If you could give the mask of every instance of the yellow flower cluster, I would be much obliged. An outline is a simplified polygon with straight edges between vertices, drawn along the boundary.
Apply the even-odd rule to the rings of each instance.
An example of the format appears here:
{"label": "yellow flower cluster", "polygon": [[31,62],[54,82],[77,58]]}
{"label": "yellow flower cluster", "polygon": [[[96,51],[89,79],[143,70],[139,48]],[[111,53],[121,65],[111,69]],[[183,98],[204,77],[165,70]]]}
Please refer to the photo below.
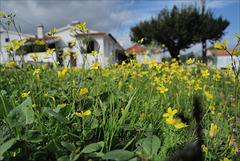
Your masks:
{"label": "yellow flower cluster", "polygon": [[166,120],[167,124],[173,125],[175,128],[179,129],[189,126],[187,125],[185,124],[187,123],[183,123],[182,124],[181,119],[176,120],[176,119],[173,118],[174,116],[177,112],[177,111],[176,109],[172,111],[171,107],[169,107],[167,111],[167,113],[163,114],[163,117],[168,117]]}

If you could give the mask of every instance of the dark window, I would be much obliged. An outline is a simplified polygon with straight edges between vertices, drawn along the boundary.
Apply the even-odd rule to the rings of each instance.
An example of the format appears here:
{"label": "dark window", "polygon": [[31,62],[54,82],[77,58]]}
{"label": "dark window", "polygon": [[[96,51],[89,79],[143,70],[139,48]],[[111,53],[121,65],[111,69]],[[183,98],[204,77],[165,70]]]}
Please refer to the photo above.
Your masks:
{"label": "dark window", "polygon": [[9,38],[7,38],[6,37],[5,42],[9,42]]}
{"label": "dark window", "polygon": [[77,65],[76,60],[76,58],[75,60],[73,54],[75,53],[71,52],[70,53],[70,57],[71,63],[71,67],[76,67],[76,63]]}
{"label": "dark window", "polygon": [[87,48],[86,46],[87,50],[87,53],[92,53],[93,50],[94,52],[94,41],[89,41],[87,44]]}

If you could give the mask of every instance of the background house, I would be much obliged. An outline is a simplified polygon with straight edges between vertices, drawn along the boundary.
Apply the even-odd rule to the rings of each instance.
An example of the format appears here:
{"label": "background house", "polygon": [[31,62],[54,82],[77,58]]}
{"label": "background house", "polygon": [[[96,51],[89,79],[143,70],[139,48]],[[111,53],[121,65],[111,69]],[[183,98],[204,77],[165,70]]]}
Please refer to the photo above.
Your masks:
{"label": "background house", "polygon": [[132,56],[136,54],[136,60],[139,62],[143,63],[143,60],[151,61],[155,58],[157,63],[161,63],[162,61],[161,55],[161,51],[160,49],[148,48],[144,47],[140,45],[137,44],[127,49],[126,50],[125,52],[129,54],[131,59],[132,58],[134,57]]}
{"label": "background house", "polygon": [[[10,42],[15,39],[28,39],[32,37],[35,37],[35,35],[19,32],[11,30],[6,30],[2,28],[0,28],[0,64],[6,64],[8,61],[13,59],[6,50],[5,46],[10,45]],[[15,61],[20,61],[18,60],[17,60]],[[21,63],[19,62],[18,62],[16,63]]]}
{"label": "background house", "polygon": [[[226,69],[226,66],[232,66],[232,62],[231,57],[228,52],[224,50],[213,49],[211,50],[207,50],[207,54],[208,56],[212,56],[214,59],[213,61],[208,64],[211,65],[215,65],[218,69],[222,69],[222,70]],[[239,64],[237,59],[236,56],[233,56],[234,59],[237,63],[237,68]],[[231,52],[234,50],[232,49],[226,49],[230,52]],[[240,49],[237,49],[234,51],[239,50],[240,50]]]}
{"label": "background house", "polygon": [[[37,40],[42,41],[40,40],[44,40],[48,43],[44,45],[45,49],[42,50],[41,45],[38,46],[38,52],[39,57],[38,62],[41,63],[54,63],[54,61],[59,61],[61,66],[81,67],[83,63],[84,54],[86,57],[86,67],[91,67],[92,62],[97,60],[101,64],[101,68],[107,66],[106,59],[111,64],[117,63],[120,59],[121,55],[124,55],[124,50],[115,38],[109,33],[105,32],[101,32],[89,29],[88,34],[73,34],[75,33],[70,34],[71,30],[77,26],[74,26],[80,22],[74,20],[72,23],[58,29],[54,35],[54,37],[49,37],[47,32],[45,33],[43,25],[39,25],[37,29],[37,36],[28,34],[26,36],[22,36],[22,39],[28,39],[29,41],[24,46],[29,46]],[[24,61],[28,63],[34,62],[30,55],[35,55],[36,52],[24,51]],[[52,57],[48,59],[43,59],[44,56],[48,56],[44,52],[49,48],[53,48],[57,49],[53,53],[53,59]],[[9,35],[9,41],[1,45],[1,49],[4,49],[4,46],[9,45],[10,41],[14,39],[21,39],[14,35]],[[12,60],[7,52],[2,55],[6,55],[6,58],[0,64],[6,64],[7,62]],[[19,56],[15,54],[14,58],[19,65],[23,64]],[[96,56],[91,55],[93,51],[96,51]],[[68,52],[69,49],[69,54],[63,57],[64,54]],[[74,60],[74,53],[78,57]],[[75,46],[70,45],[75,41]],[[61,37],[60,39],[57,37]]]}

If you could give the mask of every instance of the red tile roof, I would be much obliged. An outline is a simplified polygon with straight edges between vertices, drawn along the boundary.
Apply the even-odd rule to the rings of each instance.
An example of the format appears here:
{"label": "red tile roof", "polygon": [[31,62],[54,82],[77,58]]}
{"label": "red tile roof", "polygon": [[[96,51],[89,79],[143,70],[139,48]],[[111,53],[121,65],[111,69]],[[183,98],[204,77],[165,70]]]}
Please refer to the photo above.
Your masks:
{"label": "red tile roof", "polygon": [[31,37],[33,38],[29,38],[34,41],[37,40],[43,40],[41,39],[45,40],[48,40],[56,38],[57,37],[45,37],[41,38],[35,37]]}
{"label": "red tile roof", "polygon": [[145,52],[147,49],[144,47],[136,44],[136,45],[133,46],[127,49],[126,50],[127,53],[131,53],[136,52],[136,53]]}
{"label": "red tile roof", "polygon": [[[229,55],[229,53],[228,52],[232,52],[233,51],[233,49],[227,49],[227,51],[224,50],[217,50],[217,56],[226,56],[226,55]],[[214,55],[215,52],[215,49],[209,50],[212,55]],[[240,49],[235,49],[235,51],[240,50]],[[227,51],[228,51],[228,52]]]}

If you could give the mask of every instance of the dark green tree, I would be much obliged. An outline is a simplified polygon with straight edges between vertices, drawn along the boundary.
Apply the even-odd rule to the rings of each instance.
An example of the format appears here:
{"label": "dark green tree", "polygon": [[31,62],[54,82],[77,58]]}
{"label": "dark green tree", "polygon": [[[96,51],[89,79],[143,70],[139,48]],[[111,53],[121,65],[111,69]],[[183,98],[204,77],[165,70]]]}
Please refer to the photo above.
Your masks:
{"label": "dark green tree", "polygon": [[[220,38],[223,34],[223,32],[226,27],[227,20],[223,21],[221,17],[218,19],[214,19],[212,14],[213,13],[209,11],[202,15],[199,10],[195,7],[191,6],[185,7],[179,10],[175,5],[171,12],[166,9],[160,11],[157,17],[152,17],[152,19],[148,21],[144,21],[131,28],[131,34],[130,32],[131,41],[136,42],[142,38],[144,38],[144,43],[148,44],[152,41],[158,42],[159,45],[164,44],[170,53],[172,57],[178,59],[178,55],[180,54],[180,50],[189,48],[193,44],[200,42],[204,40],[215,40]],[[225,22],[224,23],[223,27],[221,22]],[[207,31],[203,29],[208,28]]]}

